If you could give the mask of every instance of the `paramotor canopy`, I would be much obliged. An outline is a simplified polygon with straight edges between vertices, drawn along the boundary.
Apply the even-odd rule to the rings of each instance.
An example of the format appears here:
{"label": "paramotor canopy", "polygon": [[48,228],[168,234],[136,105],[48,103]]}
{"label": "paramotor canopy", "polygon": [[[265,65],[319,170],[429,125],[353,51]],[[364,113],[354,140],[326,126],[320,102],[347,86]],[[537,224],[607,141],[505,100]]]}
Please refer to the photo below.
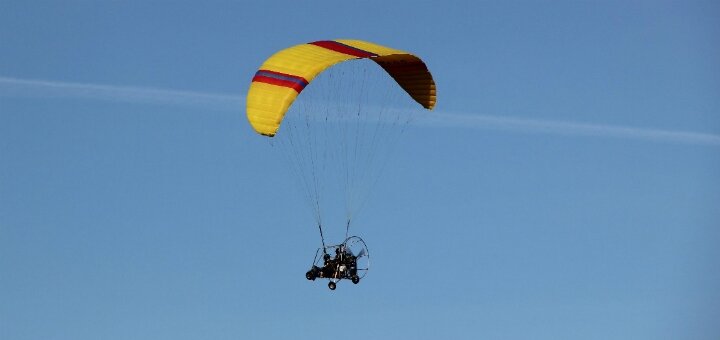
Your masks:
{"label": "paramotor canopy", "polygon": [[436,101],[435,83],[424,62],[419,58],[407,52],[359,40],[325,40],[295,46],[279,51],[264,62],[253,78],[246,100],[248,120],[257,133],[271,137],[275,135],[287,111],[297,97],[316,76],[328,68],[338,63],[356,59],[368,58],[382,67],[414,100],[427,109],[432,109]]}

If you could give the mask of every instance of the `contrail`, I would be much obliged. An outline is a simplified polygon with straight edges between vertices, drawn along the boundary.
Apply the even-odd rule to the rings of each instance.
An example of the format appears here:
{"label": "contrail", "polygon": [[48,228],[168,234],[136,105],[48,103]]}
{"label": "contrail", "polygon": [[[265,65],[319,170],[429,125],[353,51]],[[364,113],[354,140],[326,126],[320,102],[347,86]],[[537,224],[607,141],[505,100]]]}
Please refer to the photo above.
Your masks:
{"label": "contrail", "polygon": [[97,100],[166,105],[189,106],[200,106],[220,110],[239,110],[243,108],[244,100],[239,96],[208,93],[151,88],[63,82],[40,80],[32,80],[4,77],[0,76],[0,96],[37,97],[83,98]]}
{"label": "contrail", "polygon": [[562,135],[594,136],[646,140],[650,141],[689,144],[711,145],[720,146],[720,135],[704,133],[620,126],[544,120],[513,118],[488,115],[461,113],[438,112],[432,114],[426,119],[416,121],[420,124],[428,124],[434,126],[445,126],[455,128],[488,129]]}
{"label": "contrail", "polygon": [[[720,135],[715,134],[632,127],[533,119],[517,118],[469,113],[459,113],[434,111],[428,115],[416,121],[420,126],[477,129],[489,129],[560,135],[592,136],[644,140],[658,142],[720,146]],[[138,87],[62,82],[42,80],[31,80],[0,76],[0,96],[35,97],[64,97],[111,101],[165,105],[191,106],[226,111],[244,111],[244,98],[239,95],[234,95]]]}

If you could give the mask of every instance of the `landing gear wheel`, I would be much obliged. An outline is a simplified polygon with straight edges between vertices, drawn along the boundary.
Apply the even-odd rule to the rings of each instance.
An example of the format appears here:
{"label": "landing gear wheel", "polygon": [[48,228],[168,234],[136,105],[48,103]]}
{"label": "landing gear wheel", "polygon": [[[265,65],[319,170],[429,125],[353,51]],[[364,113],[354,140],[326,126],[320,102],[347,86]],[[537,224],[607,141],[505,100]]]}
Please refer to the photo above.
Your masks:
{"label": "landing gear wheel", "polygon": [[328,288],[331,290],[335,290],[336,288],[336,283],[331,281],[328,284]]}
{"label": "landing gear wheel", "polygon": [[354,276],[352,276],[351,280],[353,284],[358,284],[360,280],[360,278],[356,275]]}
{"label": "landing gear wheel", "polygon": [[316,277],[314,272],[315,271],[311,270],[307,272],[306,275],[307,280],[309,280],[314,281]]}
{"label": "landing gear wheel", "polygon": [[[350,251],[351,255],[356,256],[356,273],[352,276],[357,276],[358,280],[364,278],[368,271],[369,270],[370,262],[369,252],[364,241],[360,237],[356,236],[351,236],[344,241],[345,248]],[[357,283],[353,278],[353,283]]]}

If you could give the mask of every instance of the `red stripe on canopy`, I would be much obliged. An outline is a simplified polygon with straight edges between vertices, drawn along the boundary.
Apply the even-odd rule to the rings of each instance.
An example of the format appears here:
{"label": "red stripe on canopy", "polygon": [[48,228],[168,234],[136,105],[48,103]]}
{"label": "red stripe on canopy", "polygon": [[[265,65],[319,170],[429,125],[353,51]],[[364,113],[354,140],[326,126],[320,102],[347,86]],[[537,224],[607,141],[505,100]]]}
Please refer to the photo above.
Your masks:
{"label": "red stripe on canopy", "polygon": [[334,41],[318,41],[309,43],[310,44],[322,47],[333,51],[350,55],[361,58],[377,57],[379,55],[364,50]]}
{"label": "red stripe on canopy", "polygon": [[252,82],[260,82],[280,86],[291,88],[300,93],[304,88],[304,86],[292,81],[285,80],[274,78],[258,75],[252,78]]}

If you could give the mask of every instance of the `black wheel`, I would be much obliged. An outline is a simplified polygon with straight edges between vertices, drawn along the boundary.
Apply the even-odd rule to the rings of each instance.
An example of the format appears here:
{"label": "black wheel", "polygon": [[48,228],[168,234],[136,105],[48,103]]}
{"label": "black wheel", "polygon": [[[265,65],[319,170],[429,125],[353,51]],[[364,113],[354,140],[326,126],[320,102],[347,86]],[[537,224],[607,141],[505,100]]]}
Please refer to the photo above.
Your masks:
{"label": "black wheel", "polygon": [[331,290],[335,290],[336,288],[336,283],[331,281],[328,284],[329,289]]}
{"label": "black wheel", "polygon": [[315,280],[316,276],[314,271],[312,270],[311,270],[307,272],[306,275],[307,280]]}
{"label": "black wheel", "polygon": [[356,275],[354,275],[351,279],[351,280],[353,284],[358,284],[360,282],[360,278]]}

